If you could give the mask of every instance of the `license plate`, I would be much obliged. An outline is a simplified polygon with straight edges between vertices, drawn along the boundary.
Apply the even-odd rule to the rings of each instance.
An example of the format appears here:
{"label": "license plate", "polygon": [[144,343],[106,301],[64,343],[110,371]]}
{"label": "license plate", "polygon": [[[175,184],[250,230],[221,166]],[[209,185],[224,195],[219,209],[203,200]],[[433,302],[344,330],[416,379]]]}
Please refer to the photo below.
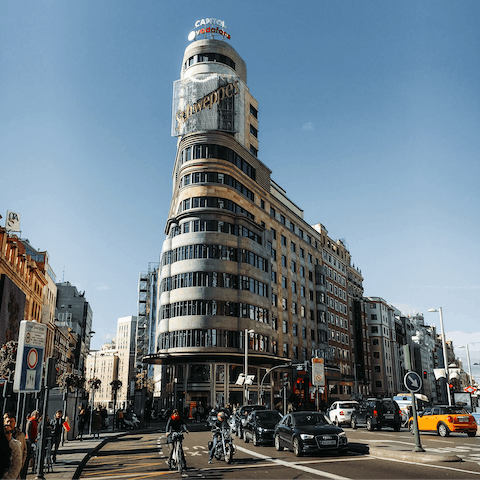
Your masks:
{"label": "license plate", "polygon": [[336,445],[336,441],[334,440],[322,440],[321,443],[321,445]]}
{"label": "license plate", "polygon": [[469,419],[468,417],[457,417],[458,422],[464,423],[468,423]]}
{"label": "license plate", "polygon": [[392,419],[394,418],[394,414],[386,414],[385,417],[387,419]]}

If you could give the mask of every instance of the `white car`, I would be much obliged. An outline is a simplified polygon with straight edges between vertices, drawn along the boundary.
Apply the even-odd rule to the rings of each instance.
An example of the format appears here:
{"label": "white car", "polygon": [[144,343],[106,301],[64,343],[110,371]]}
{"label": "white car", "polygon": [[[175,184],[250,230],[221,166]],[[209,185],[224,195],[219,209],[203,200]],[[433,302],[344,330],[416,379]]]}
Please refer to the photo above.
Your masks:
{"label": "white car", "polygon": [[333,403],[327,411],[327,414],[331,422],[338,426],[345,424],[349,424],[351,419],[352,414],[358,406],[358,402],[354,401],[338,401]]}

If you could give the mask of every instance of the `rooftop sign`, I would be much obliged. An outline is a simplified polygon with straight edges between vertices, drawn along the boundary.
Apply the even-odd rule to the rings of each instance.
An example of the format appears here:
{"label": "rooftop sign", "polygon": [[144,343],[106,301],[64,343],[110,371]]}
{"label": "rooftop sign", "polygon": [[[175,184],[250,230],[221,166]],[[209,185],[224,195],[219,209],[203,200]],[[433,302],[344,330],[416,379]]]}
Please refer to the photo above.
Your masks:
{"label": "rooftop sign", "polygon": [[209,33],[213,39],[217,35],[230,39],[231,37],[226,31],[226,27],[225,22],[219,19],[213,18],[204,18],[206,19],[197,20],[195,23],[195,30],[191,31],[188,36],[188,40],[191,41],[195,40],[199,35],[205,35],[205,39]]}

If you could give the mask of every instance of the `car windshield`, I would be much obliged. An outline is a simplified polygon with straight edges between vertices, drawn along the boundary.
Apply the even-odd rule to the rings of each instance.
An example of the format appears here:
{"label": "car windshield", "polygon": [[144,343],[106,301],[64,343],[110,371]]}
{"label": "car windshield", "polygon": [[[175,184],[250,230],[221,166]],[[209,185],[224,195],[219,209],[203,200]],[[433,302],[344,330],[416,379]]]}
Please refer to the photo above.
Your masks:
{"label": "car windshield", "polygon": [[280,413],[278,412],[259,412],[256,414],[257,418],[260,423],[265,422],[279,422],[282,418]]}
{"label": "car windshield", "polygon": [[339,404],[339,408],[344,409],[354,409],[357,405],[357,403],[353,402],[344,402],[346,403],[341,403]]}
{"label": "car windshield", "polygon": [[294,416],[295,425],[298,426],[325,425],[328,424],[323,414],[312,413],[314,414],[300,414]]}

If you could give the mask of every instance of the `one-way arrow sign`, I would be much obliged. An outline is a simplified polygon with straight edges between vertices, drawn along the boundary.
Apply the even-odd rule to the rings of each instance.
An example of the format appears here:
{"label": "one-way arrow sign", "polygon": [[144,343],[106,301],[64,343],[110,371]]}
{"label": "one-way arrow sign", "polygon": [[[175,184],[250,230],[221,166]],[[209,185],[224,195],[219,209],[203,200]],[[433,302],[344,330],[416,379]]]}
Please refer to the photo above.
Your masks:
{"label": "one-way arrow sign", "polygon": [[405,375],[404,379],[404,383],[407,389],[411,392],[418,392],[422,387],[422,382],[421,378],[416,372],[412,371],[410,371]]}

